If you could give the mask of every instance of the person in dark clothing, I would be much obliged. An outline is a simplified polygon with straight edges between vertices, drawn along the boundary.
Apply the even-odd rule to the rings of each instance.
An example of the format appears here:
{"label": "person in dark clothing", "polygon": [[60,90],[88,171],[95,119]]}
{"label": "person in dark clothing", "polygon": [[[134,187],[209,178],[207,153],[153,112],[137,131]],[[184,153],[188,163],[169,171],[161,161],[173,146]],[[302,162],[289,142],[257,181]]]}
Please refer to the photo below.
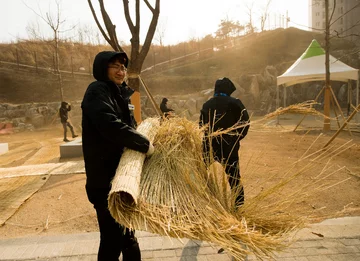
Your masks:
{"label": "person in dark clothing", "polygon": [[60,119],[63,126],[64,132],[64,137],[63,141],[68,142],[70,141],[67,138],[67,128],[69,128],[72,134],[72,137],[75,138],[79,136],[75,134],[74,129],[69,119],[69,117],[68,112],[71,111],[71,104],[64,101],[62,101],[61,104],[61,106],[59,110]]}
{"label": "person in dark clothing", "polygon": [[163,98],[161,103],[160,104],[160,109],[165,117],[168,118],[170,115],[171,117],[171,112],[175,111],[174,110],[170,108],[167,107],[168,98],[167,100],[167,98]]}
{"label": "person in dark clothing", "polygon": [[[210,124],[208,128],[206,128],[203,143],[205,163],[210,163],[210,155],[218,162],[225,164],[225,171],[228,175],[229,184],[233,191],[237,194],[235,200],[235,207],[237,208],[243,204],[244,200],[244,191],[241,185],[240,180],[239,157],[238,152],[240,148],[240,142],[247,134],[250,122],[248,113],[242,102],[238,99],[230,96],[236,89],[236,88],[229,78],[221,78],[216,81],[215,86],[214,97],[213,97],[203,104],[200,114],[200,127],[206,124]],[[207,135],[218,130],[225,130],[235,126],[240,126],[229,132],[216,137],[210,138]]]}
{"label": "person in dark clothing", "polygon": [[111,181],[114,176],[124,149],[127,148],[144,153],[149,157],[155,149],[149,140],[133,128],[136,124],[129,109],[130,97],[135,92],[124,83],[128,62],[128,58],[125,52],[103,51],[96,55],[93,66],[93,75],[96,80],[89,85],[86,91],[81,105],[82,111],[82,143],[86,174],[86,190],[89,201],[94,205],[97,215],[100,233],[100,244],[98,254],[98,261],[118,261],[121,253],[124,261],[141,261],[141,255],[135,232],[117,223],[109,212],[107,199],[111,188]]}

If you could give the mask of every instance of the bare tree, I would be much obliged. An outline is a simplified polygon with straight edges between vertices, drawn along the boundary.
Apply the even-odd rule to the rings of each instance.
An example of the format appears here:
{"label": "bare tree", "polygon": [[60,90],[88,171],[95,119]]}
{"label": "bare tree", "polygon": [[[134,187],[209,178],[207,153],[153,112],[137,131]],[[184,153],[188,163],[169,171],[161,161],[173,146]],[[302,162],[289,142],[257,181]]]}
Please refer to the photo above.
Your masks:
{"label": "bare tree", "polygon": [[101,44],[101,39],[100,34],[98,28],[91,25],[85,24],[79,24],[77,27],[76,34],[77,35],[73,38],[80,43],[84,44],[99,45]]}
{"label": "bare tree", "polygon": [[164,45],[164,43],[163,43],[165,35],[166,29],[167,19],[163,20],[160,20],[157,25],[156,30],[155,38],[154,38],[159,44],[162,48]]}
{"label": "bare tree", "polygon": [[269,15],[269,8],[272,1],[273,0],[268,0],[264,8],[260,19],[261,25],[261,31],[264,31],[266,21]]}
{"label": "bare tree", "polygon": [[247,33],[252,34],[250,33],[254,33],[255,29],[254,25],[253,24],[253,10],[254,2],[251,2],[251,4],[246,4],[247,14],[249,18],[249,21],[247,25],[246,24],[247,32]]}
{"label": "bare tree", "polygon": [[22,3],[31,10],[40,18],[51,28],[53,35],[52,41],[54,49],[54,71],[58,78],[60,99],[62,101],[64,100],[63,89],[63,85],[62,78],[60,70],[59,47],[60,38],[60,34],[73,29],[74,28],[63,30],[61,30],[66,20],[62,18],[61,9],[61,5],[59,1],[55,0],[56,8],[55,15],[49,11],[43,15],[39,7],[39,12],[35,11],[34,9],[30,7],[24,2]]}
{"label": "bare tree", "polygon": [[[141,46],[140,39],[140,0],[135,0],[135,24],[130,15],[129,4],[129,0],[123,0],[124,13],[127,24],[132,36],[131,41],[131,54],[128,69],[128,74],[129,84],[135,91],[132,101],[135,106],[135,118],[139,123],[141,120],[141,108],[139,86],[140,88],[140,81],[139,76],[145,59],[149,51],[156,29],[160,12],[160,0],[155,0],[155,8],[150,4],[148,0],[143,0],[143,1],[152,14],[152,18],[150,22],[144,43]],[[100,23],[93,6],[91,0],[87,0],[96,23],[105,39],[115,51],[123,51],[123,49],[118,41],[116,33],[116,27],[111,20],[105,8],[103,0],[99,0],[100,9],[105,28]]]}
{"label": "bare tree", "polygon": [[40,26],[38,22],[31,22],[27,24],[26,29],[28,35],[31,41],[32,40],[36,40],[43,39],[43,36],[41,34]]}

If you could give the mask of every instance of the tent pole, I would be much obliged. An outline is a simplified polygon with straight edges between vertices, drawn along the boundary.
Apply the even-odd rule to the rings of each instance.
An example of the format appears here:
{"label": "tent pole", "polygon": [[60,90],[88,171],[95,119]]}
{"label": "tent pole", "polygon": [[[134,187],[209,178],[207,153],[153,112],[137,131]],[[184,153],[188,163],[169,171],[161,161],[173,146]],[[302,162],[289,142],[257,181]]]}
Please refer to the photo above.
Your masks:
{"label": "tent pole", "polygon": [[285,86],[284,89],[284,96],[283,103],[283,107],[286,108],[286,100],[287,96],[286,98],[287,94],[287,90],[286,92],[287,88]]}
{"label": "tent pole", "polygon": [[[298,127],[302,122],[305,118],[306,116],[306,114],[305,114],[294,129],[293,131],[295,132]],[[316,97],[314,101],[316,103],[318,99],[324,90],[324,86],[320,91]],[[312,108],[312,105],[310,105],[310,108]]]}
{"label": "tent pole", "polygon": [[359,104],[359,78],[357,81],[356,97],[356,106],[360,105]]}
{"label": "tent pole", "polygon": [[[358,73],[358,77],[356,89],[356,107],[360,106],[359,105],[359,70]],[[357,122],[360,121],[360,118],[358,114],[357,117]]]}
{"label": "tent pole", "polygon": [[332,96],[331,101],[331,105],[333,108],[334,114],[336,118],[337,123],[339,128],[341,127],[339,122],[339,118],[337,113],[334,101],[334,99]]}
{"label": "tent pole", "polygon": [[[344,121],[346,120],[346,119],[341,109],[341,106],[340,106],[336,97],[332,89],[332,87],[329,88],[332,96],[337,106]],[[346,126],[351,136],[352,136],[351,130],[350,129],[348,125]]]}
{"label": "tent pole", "polygon": [[[279,87],[277,84],[276,89],[276,94],[277,92],[276,96],[277,94],[276,99],[276,111],[279,107],[279,102],[280,104],[279,97]],[[277,125],[279,125],[279,114],[277,117]]]}
{"label": "tent pole", "polygon": [[324,148],[330,144],[338,135],[343,128],[348,125],[348,123],[353,117],[358,111],[359,113],[360,108],[359,104],[354,110],[352,113],[346,120],[343,124],[338,130],[324,146]]}
{"label": "tent pole", "polygon": [[351,82],[352,81],[348,80],[348,84],[347,88],[348,92],[348,96],[347,111],[347,116],[351,115],[350,114],[351,102],[352,102],[351,95]]}

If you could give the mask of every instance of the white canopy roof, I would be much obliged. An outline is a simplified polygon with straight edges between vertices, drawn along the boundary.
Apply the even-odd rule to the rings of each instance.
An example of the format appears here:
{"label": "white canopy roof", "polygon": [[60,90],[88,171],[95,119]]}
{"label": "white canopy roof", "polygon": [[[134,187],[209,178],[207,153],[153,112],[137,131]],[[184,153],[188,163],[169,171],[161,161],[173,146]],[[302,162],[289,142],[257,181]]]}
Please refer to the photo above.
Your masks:
{"label": "white canopy roof", "polygon": [[[285,87],[299,83],[307,82],[312,81],[324,81],[326,76],[325,71],[325,53],[324,49],[320,46],[318,42],[314,39],[306,50],[285,73],[277,77],[277,85],[284,85]],[[355,69],[347,65],[330,55],[329,57],[330,67],[330,80],[347,82],[349,80],[358,80],[358,69]]]}

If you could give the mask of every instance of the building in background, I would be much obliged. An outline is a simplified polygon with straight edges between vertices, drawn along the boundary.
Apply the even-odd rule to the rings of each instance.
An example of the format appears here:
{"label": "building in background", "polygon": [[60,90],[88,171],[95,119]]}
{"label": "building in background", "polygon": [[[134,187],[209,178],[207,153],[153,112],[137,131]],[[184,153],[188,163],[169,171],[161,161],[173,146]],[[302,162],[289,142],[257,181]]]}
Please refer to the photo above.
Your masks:
{"label": "building in background", "polygon": [[[329,17],[333,12],[333,16],[331,20],[330,33],[333,36],[339,35],[337,36],[350,40],[354,41],[359,39],[360,33],[360,0],[336,0],[335,11],[334,8],[334,0],[329,0]],[[325,30],[325,0],[309,0],[309,24],[312,31],[318,31],[320,32]]]}

